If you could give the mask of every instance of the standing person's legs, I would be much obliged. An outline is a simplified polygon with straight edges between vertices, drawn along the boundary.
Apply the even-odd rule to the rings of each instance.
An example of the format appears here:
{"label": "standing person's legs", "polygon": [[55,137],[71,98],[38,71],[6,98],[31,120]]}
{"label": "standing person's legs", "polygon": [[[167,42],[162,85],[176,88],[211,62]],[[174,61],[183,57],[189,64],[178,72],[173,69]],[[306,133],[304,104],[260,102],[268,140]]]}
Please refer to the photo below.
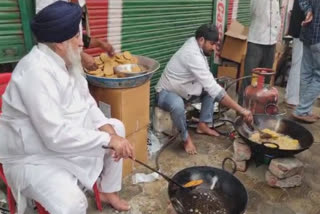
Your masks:
{"label": "standing person's legs", "polygon": [[[103,169],[100,176],[99,185],[100,196],[101,200],[108,203],[115,209],[119,211],[126,211],[130,209],[130,207],[128,203],[120,198],[117,193],[121,190],[122,180],[122,173],[123,159],[119,160],[118,162],[114,161],[113,156],[112,158],[113,151],[106,151],[104,158],[104,164]],[[125,137],[125,129],[124,125],[120,120],[114,119],[109,119],[109,123],[113,126],[118,136]]]}
{"label": "standing person's legs", "polygon": [[262,50],[261,50],[263,55],[262,60],[260,66],[262,68],[271,68],[273,67],[275,52],[275,45],[262,45]]}
{"label": "standing person's legs", "polygon": [[[252,72],[253,69],[259,67],[260,67],[261,62],[263,57],[263,53],[262,46],[258,44],[253,44],[255,43],[248,42],[247,52],[246,54],[244,72],[244,76],[251,76]],[[249,78],[243,80],[240,88],[238,100],[238,102],[241,106],[243,103],[244,94],[245,89],[249,84],[250,86],[251,79]]]}
{"label": "standing person's legs", "polygon": [[157,102],[157,106],[166,111],[170,112],[171,117],[173,121],[173,123],[180,133],[181,136],[184,143],[184,145],[186,152],[190,154],[194,154],[196,153],[196,149],[189,135],[187,128],[186,118],[185,111],[184,101],[181,97],[174,93],[165,90],[161,90],[158,95]]}
{"label": "standing person's legs", "polygon": [[206,92],[204,92],[201,96],[201,104],[202,102],[201,108],[199,122],[199,124],[196,131],[198,132],[196,133],[204,133],[213,136],[219,136],[219,133],[214,130],[210,128],[209,128],[208,124],[213,122],[214,101],[214,99]]}
{"label": "standing person's legs", "polygon": [[[262,60],[260,66],[262,68],[268,68],[272,69],[273,68],[275,53],[275,49],[276,45],[263,45],[263,50],[262,48],[263,55]],[[269,76],[265,78],[265,83],[269,84],[271,79]]]}
{"label": "standing person's legs", "polygon": [[303,55],[301,67],[300,81],[300,85],[299,104],[295,110],[293,114],[293,116],[297,119],[304,120],[302,121],[309,122],[315,122],[316,120],[312,117],[308,115],[311,110],[314,99],[312,96],[314,93],[314,91],[318,91],[320,87],[320,85],[311,85],[316,83],[319,80],[312,80],[315,78],[319,79],[318,78],[319,72],[319,67],[315,69],[318,63],[316,62],[315,61],[314,56],[319,55],[317,54],[313,54],[312,51],[313,51],[310,46],[304,45],[303,48]]}
{"label": "standing person's legs", "polygon": [[303,44],[298,37],[293,39],[292,59],[291,68],[289,74],[288,83],[287,81],[286,93],[285,97],[287,104],[292,105],[298,105],[299,103],[300,76],[301,64],[303,53]]}
{"label": "standing person's legs", "polygon": [[308,92],[307,90],[306,96],[310,98],[310,101],[311,103],[308,110],[308,115],[312,115],[312,106],[316,100],[320,93],[320,43],[310,46],[313,60],[313,71],[312,75],[313,75],[312,81],[310,87],[308,87]]}

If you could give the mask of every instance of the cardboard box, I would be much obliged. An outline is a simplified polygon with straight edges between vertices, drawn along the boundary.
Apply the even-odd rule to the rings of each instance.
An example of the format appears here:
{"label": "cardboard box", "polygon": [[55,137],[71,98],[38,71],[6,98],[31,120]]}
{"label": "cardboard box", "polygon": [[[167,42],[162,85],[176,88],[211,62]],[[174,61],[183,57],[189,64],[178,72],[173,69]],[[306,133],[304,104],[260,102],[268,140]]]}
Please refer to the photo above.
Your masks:
{"label": "cardboard box", "polygon": [[[148,132],[148,127],[145,127],[135,133],[127,137],[128,141],[133,144],[134,149],[135,151],[135,155],[136,159],[142,162],[146,163],[148,160],[147,142]],[[134,164],[137,166],[137,163]],[[139,164],[138,166],[140,166]]]}
{"label": "cardboard box", "polygon": [[218,78],[221,77],[226,76],[224,77],[229,77],[235,79],[237,78],[238,74],[238,69],[237,67],[229,66],[218,66],[218,72],[217,76]]}
{"label": "cardboard box", "polygon": [[123,159],[123,165],[122,176],[123,178],[126,177],[132,173],[133,169],[134,163],[133,161],[129,159],[125,159],[124,161]]}
{"label": "cardboard box", "polygon": [[[147,163],[148,159],[147,143],[148,127],[145,127],[127,137],[128,141],[133,145],[135,151],[135,155],[136,159],[142,162]],[[140,165],[136,163],[129,159],[127,159],[123,161],[123,177],[125,177],[129,175],[133,170],[135,166],[139,166]]]}
{"label": "cardboard box", "polygon": [[[223,77],[227,77],[233,79],[237,79],[238,75],[238,67],[230,66],[219,66],[218,69],[218,74],[217,76],[218,78]],[[236,99],[237,95],[236,93],[237,91],[237,85],[239,84],[234,84],[230,86],[227,91],[228,95],[233,99]],[[228,86],[229,82],[229,80],[227,84]],[[223,86],[226,87],[226,86],[227,85]]]}
{"label": "cardboard box", "polygon": [[247,42],[248,28],[236,21],[233,21],[230,26],[228,31],[225,33],[225,37],[221,53],[221,57],[232,61],[240,63],[243,55],[246,55],[247,46]]}
{"label": "cardboard box", "polygon": [[[111,117],[116,118],[120,120],[124,123],[126,130],[126,136],[130,135],[141,129],[149,124],[149,118],[150,86],[150,81],[138,87],[125,89],[110,89],[90,86],[90,91],[92,95],[100,106],[106,104],[110,105],[111,111]],[[106,112],[103,110],[104,114]]]}

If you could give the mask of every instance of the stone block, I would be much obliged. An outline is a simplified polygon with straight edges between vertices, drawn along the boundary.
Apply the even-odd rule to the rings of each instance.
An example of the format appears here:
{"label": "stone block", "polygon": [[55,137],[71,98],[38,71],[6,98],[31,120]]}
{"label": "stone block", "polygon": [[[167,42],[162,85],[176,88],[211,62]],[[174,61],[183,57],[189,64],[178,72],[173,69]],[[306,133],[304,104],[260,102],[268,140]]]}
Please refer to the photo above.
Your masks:
{"label": "stone block", "polygon": [[265,176],[265,178],[269,186],[274,187],[287,188],[299,186],[303,183],[302,182],[303,176],[298,174],[292,176],[287,178],[281,179],[272,174],[269,170],[267,170]]}
{"label": "stone block", "polygon": [[296,158],[292,157],[288,158],[276,158],[271,160],[269,167],[270,172],[272,172],[272,174],[281,179],[291,177],[296,174],[303,175],[303,170],[304,166],[302,162]]}
{"label": "stone block", "polygon": [[170,203],[167,208],[167,214],[177,214],[177,213],[173,207],[171,203]]}
{"label": "stone block", "polygon": [[241,139],[237,138],[236,138],[233,143],[234,152],[233,159],[237,161],[242,161],[249,160],[251,157],[251,151],[250,147],[246,144],[242,143]]}
{"label": "stone block", "polygon": [[235,162],[237,165],[237,171],[244,172],[247,170],[247,161],[235,161]]}
{"label": "stone block", "polygon": [[155,107],[154,110],[153,120],[152,122],[154,131],[160,133],[164,133],[168,135],[172,136],[178,133],[178,130],[174,127],[173,122],[171,118],[171,116],[169,112],[165,111],[158,107]]}

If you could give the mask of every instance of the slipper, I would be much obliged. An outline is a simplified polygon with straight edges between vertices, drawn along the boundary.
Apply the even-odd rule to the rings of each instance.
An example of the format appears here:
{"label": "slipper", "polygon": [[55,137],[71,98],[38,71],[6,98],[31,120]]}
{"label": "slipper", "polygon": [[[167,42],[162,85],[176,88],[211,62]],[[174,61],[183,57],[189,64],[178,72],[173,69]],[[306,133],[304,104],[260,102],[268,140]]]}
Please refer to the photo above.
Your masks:
{"label": "slipper", "polygon": [[318,120],[313,117],[314,116],[308,115],[303,116],[301,115],[297,115],[293,113],[292,112],[292,117],[297,120],[302,122],[309,123],[313,123],[317,121]]}
{"label": "slipper", "polygon": [[312,113],[308,115],[316,119],[317,120],[319,120],[320,119],[320,115],[317,115],[313,113]]}

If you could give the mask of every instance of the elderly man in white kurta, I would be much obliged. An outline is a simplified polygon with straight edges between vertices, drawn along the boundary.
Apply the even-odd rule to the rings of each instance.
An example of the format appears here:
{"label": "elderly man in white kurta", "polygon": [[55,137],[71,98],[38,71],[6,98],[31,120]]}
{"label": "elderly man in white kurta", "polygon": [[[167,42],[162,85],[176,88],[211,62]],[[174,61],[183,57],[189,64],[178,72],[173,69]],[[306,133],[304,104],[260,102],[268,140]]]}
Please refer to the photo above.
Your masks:
{"label": "elderly man in white kurta", "polygon": [[[23,213],[26,207],[26,197],[36,200],[52,214],[77,214],[86,213],[87,205],[87,199],[79,187],[79,183],[90,190],[97,181],[99,187],[101,199],[120,211],[129,209],[128,203],[120,198],[117,193],[121,188],[122,166],[122,158],[127,158],[133,155],[133,149],[130,143],[124,138],[125,132],[123,124],[119,120],[106,118],[97,106],[88,89],[87,83],[82,73],[80,54],[82,42],[79,36],[79,25],[81,17],[81,8],[76,4],[59,1],[43,9],[36,15],[31,24],[31,28],[39,43],[19,62],[14,71],[10,82],[3,97],[3,112],[0,118],[0,162],[3,164],[5,175],[17,201],[18,207],[18,213]],[[113,152],[105,150],[101,146],[108,146],[114,149]]]}

